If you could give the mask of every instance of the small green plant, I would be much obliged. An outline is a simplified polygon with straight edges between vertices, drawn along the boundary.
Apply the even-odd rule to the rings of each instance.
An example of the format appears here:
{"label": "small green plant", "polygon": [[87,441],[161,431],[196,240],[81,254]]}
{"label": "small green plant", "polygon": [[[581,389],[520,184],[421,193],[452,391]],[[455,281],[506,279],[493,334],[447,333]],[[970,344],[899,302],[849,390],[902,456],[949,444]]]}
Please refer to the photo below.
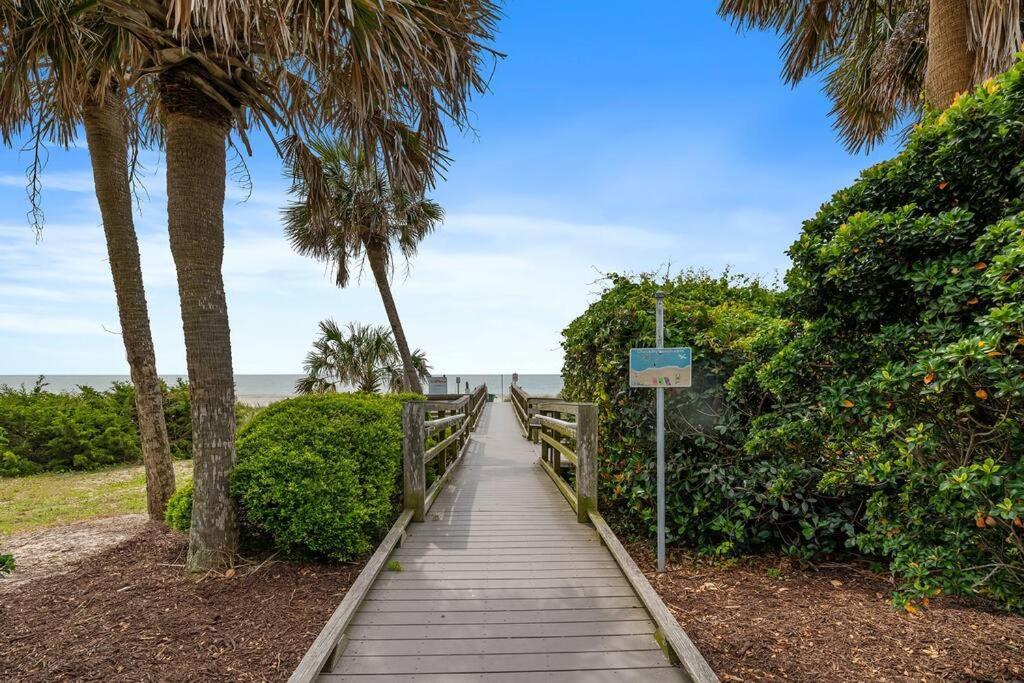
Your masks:
{"label": "small green plant", "polygon": [[0,576],[13,572],[16,564],[13,554],[0,554]]}
{"label": "small green plant", "polygon": [[188,533],[190,529],[193,500],[193,483],[191,480],[178,488],[169,500],[165,512],[165,522],[172,528],[183,533]]}
{"label": "small green plant", "polygon": [[782,575],[781,569],[775,567],[771,567],[766,570],[766,574],[769,578],[776,579],[780,579]]}
{"label": "small green plant", "polygon": [[386,567],[388,571],[397,572],[403,571],[403,568],[400,562],[394,559],[390,559],[387,563]]}

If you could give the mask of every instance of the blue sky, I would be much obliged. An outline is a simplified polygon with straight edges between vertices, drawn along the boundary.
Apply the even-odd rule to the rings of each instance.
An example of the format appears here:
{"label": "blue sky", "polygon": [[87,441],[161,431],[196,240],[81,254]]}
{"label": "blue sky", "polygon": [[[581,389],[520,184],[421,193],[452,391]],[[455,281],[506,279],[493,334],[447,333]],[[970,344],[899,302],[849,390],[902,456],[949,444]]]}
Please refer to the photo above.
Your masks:
{"label": "blue sky", "polygon": [[[452,167],[432,194],[447,210],[446,224],[423,244],[420,254],[398,278],[395,293],[411,342],[425,349],[437,372],[559,372],[559,331],[597,296],[601,273],[694,267],[733,270],[776,278],[787,268],[786,249],[797,236],[802,221],[863,168],[894,153],[891,145],[868,155],[847,155],[831,130],[828,102],[813,81],[793,90],[779,82],[778,38],[765,34],[739,34],[715,15],[715,1],[656,1],[629,4],[581,0],[508,0],[496,47],[508,55],[496,65],[491,92],[473,100],[473,132],[451,134]],[[50,151],[44,182],[45,231],[38,242],[27,223],[24,170],[30,156],[17,150],[0,151],[0,374],[119,374],[127,371],[87,154],[78,149]],[[248,163],[255,187],[249,199],[238,185],[230,187],[226,211],[226,278],[236,373],[297,373],[321,318],[385,323],[386,319],[368,273],[359,285],[338,291],[323,266],[293,255],[282,236],[278,210],[287,200],[287,186],[270,145],[258,143]],[[164,374],[184,373],[185,362],[174,272],[167,241],[165,195],[159,154],[148,154],[147,195],[137,219],[159,369]]]}

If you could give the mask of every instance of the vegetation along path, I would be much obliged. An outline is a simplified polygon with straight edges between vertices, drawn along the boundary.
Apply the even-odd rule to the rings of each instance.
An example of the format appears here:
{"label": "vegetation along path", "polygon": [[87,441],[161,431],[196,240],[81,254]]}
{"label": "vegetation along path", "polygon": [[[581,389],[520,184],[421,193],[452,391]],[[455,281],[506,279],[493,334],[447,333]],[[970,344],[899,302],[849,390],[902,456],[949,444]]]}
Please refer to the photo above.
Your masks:
{"label": "vegetation along path", "polygon": [[666,681],[684,680],[681,670],[672,666],[654,638],[655,626],[617,564],[591,527],[577,522],[573,511],[538,464],[535,447],[521,437],[510,403],[494,403],[487,407],[464,462],[422,523],[412,524],[403,545],[392,554],[388,569],[381,573],[346,632],[348,642],[332,672],[322,675],[321,681],[362,680],[363,676],[387,674],[389,680],[452,680],[469,679],[597,681],[605,680]]}

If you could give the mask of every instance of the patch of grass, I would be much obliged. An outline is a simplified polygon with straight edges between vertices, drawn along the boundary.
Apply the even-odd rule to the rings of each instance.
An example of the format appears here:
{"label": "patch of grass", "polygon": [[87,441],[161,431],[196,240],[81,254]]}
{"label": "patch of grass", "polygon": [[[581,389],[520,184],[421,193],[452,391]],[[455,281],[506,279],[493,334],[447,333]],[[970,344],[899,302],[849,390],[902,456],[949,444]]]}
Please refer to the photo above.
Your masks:
{"label": "patch of grass", "polygon": [[766,569],[766,575],[770,578],[777,579],[781,578],[782,573],[780,569],[775,567],[770,567]]}
{"label": "patch of grass", "polygon": [[386,567],[388,571],[399,572],[403,571],[403,568],[399,561],[392,559],[387,562]]}
{"label": "patch of grass", "polygon": [[16,564],[13,554],[0,554],[0,576],[10,573],[15,569]]}
{"label": "patch of grass", "polygon": [[[136,513],[144,513],[146,509],[144,469],[140,464],[86,472],[48,473],[17,478],[4,478],[0,484],[0,534],[10,534],[97,517]],[[174,461],[176,482],[179,487],[192,478],[192,461]]]}

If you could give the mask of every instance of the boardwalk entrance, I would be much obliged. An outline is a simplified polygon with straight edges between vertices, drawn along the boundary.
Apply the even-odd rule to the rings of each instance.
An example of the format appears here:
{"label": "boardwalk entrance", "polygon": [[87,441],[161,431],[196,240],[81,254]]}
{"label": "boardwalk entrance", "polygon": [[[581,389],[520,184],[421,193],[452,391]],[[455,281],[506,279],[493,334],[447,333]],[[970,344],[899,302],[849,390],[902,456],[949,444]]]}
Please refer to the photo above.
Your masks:
{"label": "boardwalk entrance", "polygon": [[404,543],[391,554],[390,566],[379,574],[347,627],[337,660],[319,677],[323,681],[402,680],[601,681],[686,681],[681,670],[672,666],[654,638],[655,626],[621,569],[591,526],[579,523],[572,509],[537,463],[537,447],[521,437],[511,403],[488,404],[462,462],[421,523],[410,523]]}

